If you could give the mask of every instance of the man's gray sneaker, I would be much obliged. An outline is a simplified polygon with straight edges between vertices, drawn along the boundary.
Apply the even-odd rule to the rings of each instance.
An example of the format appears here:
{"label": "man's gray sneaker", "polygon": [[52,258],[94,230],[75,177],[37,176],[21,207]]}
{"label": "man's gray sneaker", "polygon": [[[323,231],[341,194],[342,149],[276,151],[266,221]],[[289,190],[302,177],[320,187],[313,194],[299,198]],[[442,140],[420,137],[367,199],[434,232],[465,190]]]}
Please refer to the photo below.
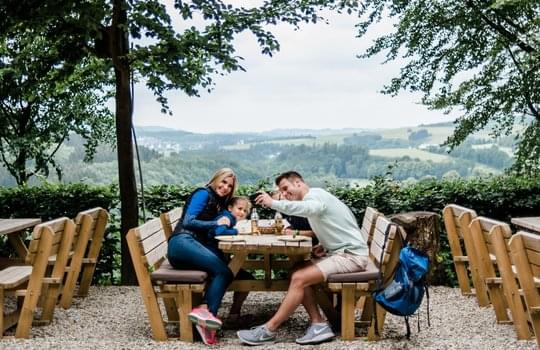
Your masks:
{"label": "man's gray sneaker", "polygon": [[268,330],[265,325],[259,325],[261,326],[253,327],[249,330],[241,330],[237,332],[238,338],[244,343],[250,345],[256,345],[273,344],[276,338],[276,334]]}
{"label": "man's gray sneaker", "polygon": [[311,324],[307,330],[304,336],[296,339],[296,343],[303,345],[312,344],[317,344],[331,339],[335,337],[335,335],[327,322],[323,324]]}

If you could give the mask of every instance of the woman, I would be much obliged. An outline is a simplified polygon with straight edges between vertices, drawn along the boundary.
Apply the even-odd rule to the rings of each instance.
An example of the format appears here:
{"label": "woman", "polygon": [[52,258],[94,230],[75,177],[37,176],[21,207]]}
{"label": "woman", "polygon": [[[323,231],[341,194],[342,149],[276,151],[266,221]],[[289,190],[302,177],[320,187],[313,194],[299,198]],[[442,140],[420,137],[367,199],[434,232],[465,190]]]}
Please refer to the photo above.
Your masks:
{"label": "woman", "polygon": [[213,252],[207,248],[210,230],[214,229],[219,225],[230,225],[230,220],[226,217],[216,218],[220,210],[227,208],[227,204],[235,191],[237,185],[236,176],[230,168],[223,168],[217,171],[206,186],[195,190],[187,199],[182,216],[169,239],[168,250],[168,259],[173,267],[179,269],[193,269],[205,271],[209,274],[210,278],[203,300],[202,304],[194,308],[189,315],[189,319],[195,323],[203,341],[208,345],[216,343],[216,330],[220,328],[223,323],[216,316],[223,297],[234,276],[225,262]]}

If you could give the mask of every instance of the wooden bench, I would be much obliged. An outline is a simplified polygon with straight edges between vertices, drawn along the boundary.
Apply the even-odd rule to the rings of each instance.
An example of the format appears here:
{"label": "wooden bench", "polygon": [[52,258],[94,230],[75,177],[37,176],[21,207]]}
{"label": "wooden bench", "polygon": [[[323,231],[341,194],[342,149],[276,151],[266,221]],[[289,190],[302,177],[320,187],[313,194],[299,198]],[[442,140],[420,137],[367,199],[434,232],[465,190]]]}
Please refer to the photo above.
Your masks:
{"label": "wooden bench", "polygon": [[71,306],[76,287],[80,275],[80,281],[77,296],[82,297],[87,296],[92,280],[101,248],[108,219],[108,214],[106,210],[98,207],[80,212],[75,219],[76,228],[73,246],[73,250],[64,285],[61,298],[59,303],[62,308],[66,309]]}
{"label": "wooden bench", "polygon": [[[47,323],[52,320],[56,303],[60,290],[70,249],[73,239],[75,228],[73,221],[67,218],[60,218],[35,226],[25,261],[29,266],[14,266],[0,271],[0,330],[4,331],[17,324],[15,337],[28,339],[33,321],[33,314],[41,298],[42,317],[38,323]],[[19,308],[11,314],[4,316],[4,299],[5,295],[14,295],[21,299],[18,303]],[[54,263],[50,268],[48,263],[51,256],[55,256]]]}
{"label": "wooden bench", "polygon": [[170,212],[161,213],[160,218],[165,235],[167,239],[172,235],[174,229],[178,223],[182,215],[183,209],[181,206],[180,208],[176,208],[169,211]]}
{"label": "wooden bench", "polygon": [[179,270],[173,269],[166,259],[168,245],[166,236],[159,219],[155,218],[136,228],[131,229],[127,235],[127,241],[142,296],[147,312],[154,340],[163,341],[173,339],[167,335],[162,314],[158,302],[158,298],[162,298],[168,318],[168,322],[179,322],[180,340],[189,342],[193,342],[193,328],[191,323],[188,319],[188,315],[192,308],[195,300],[199,299],[204,290],[207,277],[207,272],[192,270]]}
{"label": "wooden bench", "polygon": [[521,231],[520,231],[512,237],[509,242],[511,260],[515,265],[520,285],[521,286],[530,321],[536,337],[537,347],[540,347],[540,294],[539,290],[540,270],[540,235]]}
{"label": "wooden bench", "polygon": [[483,217],[476,217],[471,223],[469,228],[471,237],[473,241],[475,254],[478,264],[478,271],[480,278],[485,284],[489,292],[488,296],[495,312],[496,318],[498,323],[509,323],[511,322],[507,313],[500,276],[495,257],[495,250],[489,234],[492,230],[500,230],[504,239],[509,239],[511,235],[511,230],[505,223],[493,220]]}
{"label": "wooden bench", "polygon": [[[491,294],[491,289],[497,286],[502,287],[504,297],[506,302],[496,307],[509,309],[517,337],[520,340],[530,339],[533,334],[529,331],[526,307],[522,299],[522,293],[517,276],[515,266],[510,258],[510,249],[508,243],[512,235],[509,225],[505,223],[489,219],[485,220],[480,218],[480,223],[486,244],[487,251],[491,252],[489,258],[493,263],[493,253],[495,256],[495,263],[491,266],[498,271],[500,277],[490,278],[486,278],[486,283]],[[486,231],[488,234],[487,241],[485,238]]]}
{"label": "wooden bench", "polygon": [[[476,295],[479,306],[488,306],[490,303],[486,287],[479,274],[478,269],[478,264],[474,250],[474,244],[470,235],[469,228],[471,221],[478,216],[474,210],[453,204],[449,204],[443,210],[443,218],[452,255],[458,282],[462,295]],[[469,271],[471,277],[469,280]],[[474,289],[471,289],[471,283]]]}
{"label": "wooden bench", "polygon": [[[399,253],[402,246],[402,229],[397,225],[392,223],[383,216],[378,216],[375,229],[370,247],[370,259],[366,271],[354,273],[333,274],[328,277],[328,288],[334,293],[341,294],[341,334],[342,340],[355,340],[355,306],[357,298],[364,297],[364,302],[360,324],[370,324],[368,332],[368,340],[377,340],[382,333],[386,312],[382,307],[376,304],[376,310],[373,310],[372,292],[376,289],[380,270],[383,277],[383,286],[391,281],[393,272],[399,260]],[[374,311],[377,315],[377,325],[371,322]],[[388,237],[381,260],[386,231],[388,230]]]}

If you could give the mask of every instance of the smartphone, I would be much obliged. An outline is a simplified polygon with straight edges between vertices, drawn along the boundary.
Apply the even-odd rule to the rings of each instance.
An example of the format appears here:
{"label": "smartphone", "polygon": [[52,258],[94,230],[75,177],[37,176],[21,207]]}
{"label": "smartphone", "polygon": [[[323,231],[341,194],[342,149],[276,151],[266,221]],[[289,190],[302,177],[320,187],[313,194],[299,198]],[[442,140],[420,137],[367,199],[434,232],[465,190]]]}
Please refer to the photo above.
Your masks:
{"label": "smartphone", "polygon": [[255,205],[255,201],[257,197],[261,194],[261,192],[257,192],[255,193],[254,193],[250,195],[249,194],[249,199],[252,204]]}

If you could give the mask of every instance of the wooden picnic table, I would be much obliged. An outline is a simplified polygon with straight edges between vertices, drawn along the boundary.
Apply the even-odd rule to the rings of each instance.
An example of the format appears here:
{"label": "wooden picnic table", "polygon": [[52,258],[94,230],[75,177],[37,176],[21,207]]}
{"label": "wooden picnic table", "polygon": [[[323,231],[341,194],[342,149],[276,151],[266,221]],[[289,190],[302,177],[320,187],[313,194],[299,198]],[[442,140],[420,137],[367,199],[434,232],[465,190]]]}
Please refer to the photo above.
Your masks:
{"label": "wooden picnic table", "polygon": [[540,216],[538,217],[524,217],[512,218],[511,220],[512,224],[513,224],[522,228],[528,231],[530,231],[534,233],[540,234]]}
{"label": "wooden picnic table", "polygon": [[[283,241],[284,237],[291,237],[287,236],[270,234],[257,235],[247,234],[243,234],[236,236],[229,241],[219,241],[219,247],[224,253],[233,255],[228,266],[235,276],[241,268],[250,269],[260,269],[264,270],[265,276],[265,280],[235,280],[228,289],[238,291],[287,291],[289,283],[288,279],[278,280],[272,279],[272,270],[277,269],[290,270],[298,262],[308,259],[312,248],[311,237],[304,237],[302,241]],[[248,255],[257,254],[262,255],[262,260],[248,259]],[[289,258],[284,259],[278,257],[284,255]]]}
{"label": "wooden picnic table", "polygon": [[0,219],[0,235],[7,235],[8,240],[15,250],[17,254],[23,261],[29,251],[24,241],[23,233],[25,229],[30,228],[42,222],[40,218],[19,218],[17,219]]}

